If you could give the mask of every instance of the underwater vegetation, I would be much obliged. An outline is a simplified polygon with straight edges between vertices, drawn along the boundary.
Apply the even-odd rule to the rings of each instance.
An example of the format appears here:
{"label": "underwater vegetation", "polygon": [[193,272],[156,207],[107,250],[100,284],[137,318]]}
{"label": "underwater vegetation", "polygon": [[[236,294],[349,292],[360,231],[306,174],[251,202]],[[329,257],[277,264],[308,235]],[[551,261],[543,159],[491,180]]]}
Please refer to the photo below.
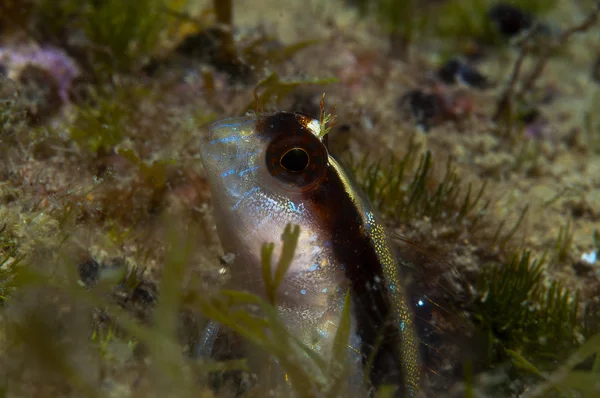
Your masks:
{"label": "underwater vegetation", "polygon": [[[597,96],[590,53],[598,49],[598,8],[595,2],[455,0],[427,1],[376,0],[278,5],[273,1],[87,0],[10,0],[0,3],[0,383],[0,396],[224,396],[350,396],[343,356],[348,340],[347,304],[336,331],[333,354],[324,358],[296,339],[277,312],[277,295],[299,232],[292,226],[280,225],[282,240],[264,242],[262,264],[267,298],[225,288],[232,260],[215,234],[210,188],[199,158],[199,138],[213,121],[258,111],[307,109],[316,119],[323,92],[337,114],[326,114],[329,146],[372,202],[388,229],[416,309],[424,367],[423,396],[480,397],[597,397],[600,374],[600,273],[598,264],[600,127],[595,112]],[[215,345],[219,357],[198,359],[200,335],[216,321],[232,331],[231,338]],[[242,339],[253,347],[248,358],[231,355]],[[276,363],[289,380],[271,377]],[[394,396],[384,385],[376,396]]]}
{"label": "underwater vegetation", "polygon": [[[455,296],[445,297],[442,305],[466,310],[475,329],[484,336],[484,356],[479,360],[488,365],[503,363],[513,357],[516,369],[522,368],[524,358],[529,359],[528,368],[551,369],[557,361],[563,361],[583,341],[598,332],[591,332],[587,310],[582,314],[579,292],[570,290],[555,280],[549,285],[543,280],[543,270],[548,262],[565,262],[572,237],[569,226],[560,227],[554,251],[536,259],[526,250],[514,248],[514,236],[524,218],[527,207],[512,227],[501,222],[495,230],[486,228],[487,221],[486,210],[490,203],[482,202],[486,184],[475,190],[470,185],[463,191],[458,177],[451,163],[447,163],[444,174],[440,177],[431,172],[430,153],[423,154],[417,163],[414,158],[414,150],[409,144],[407,154],[399,160],[380,161],[365,168],[365,160],[352,163],[357,179],[385,217],[394,224],[407,225],[423,218],[434,224],[441,224],[452,227],[444,234],[445,239],[458,243],[466,230],[480,235],[478,239],[487,252],[471,291],[463,292],[457,291]],[[437,268],[440,260],[433,260]]]}
{"label": "underwater vegetation", "polygon": [[[144,65],[157,49],[161,41],[161,36],[169,22],[169,17],[162,9],[166,4],[160,0],[145,0],[137,2],[105,1],[76,1],[72,0],[48,1],[28,1],[30,17],[29,27],[41,42],[52,42],[66,48],[70,54],[85,49],[85,65],[94,69],[85,71],[92,74],[128,71]],[[68,34],[75,30],[81,30],[85,38],[78,43],[73,43]]]}
{"label": "underwater vegetation", "polygon": [[389,36],[391,54],[406,57],[411,43],[418,39],[436,37],[444,37],[444,44],[473,53],[481,51],[481,47],[490,46],[507,46],[510,39],[528,30],[537,24],[543,26],[537,19],[543,19],[544,14],[553,9],[557,2],[553,1],[526,0],[507,2],[491,0],[479,0],[428,2],[384,0],[358,0],[347,2],[355,6],[361,16],[374,18],[382,31]]}

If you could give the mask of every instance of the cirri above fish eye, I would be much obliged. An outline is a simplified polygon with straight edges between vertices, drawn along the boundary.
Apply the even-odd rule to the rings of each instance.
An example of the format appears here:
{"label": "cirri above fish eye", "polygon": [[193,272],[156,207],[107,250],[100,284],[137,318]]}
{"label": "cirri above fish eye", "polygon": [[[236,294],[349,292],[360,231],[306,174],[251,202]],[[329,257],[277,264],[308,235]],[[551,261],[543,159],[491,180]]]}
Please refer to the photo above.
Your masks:
{"label": "cirri above fish eye", "polygon": [[[420,363],[414,318],[401,274],[389,244],[385,230],[364,193],[360,191],[350,175],[327,150],[319,121],[301,113],[278,112],[269,114],[226,119],[212,125],[201,149],[202,160],[211,190],[218,233],[224,250],[236,255],[230,268],[231,286],[265,297],[265,286],[262,272],[261,250],[264,243],[279,242],[285,226],[291,223],[300,226],[300,231],[292,262],[279,287],[276,300],[279,315],[289,330],[309,348],[328,357],[332,351],[347,291],[351,302],[350,335],[348,341],[347,360],[352,372],[348,377],[350,389],[375,388],[387,384],[398,385],[398,396],[407,397],[414,396],[420,385]],[[214,334],[216,329],[211,328],[207,333]]]}

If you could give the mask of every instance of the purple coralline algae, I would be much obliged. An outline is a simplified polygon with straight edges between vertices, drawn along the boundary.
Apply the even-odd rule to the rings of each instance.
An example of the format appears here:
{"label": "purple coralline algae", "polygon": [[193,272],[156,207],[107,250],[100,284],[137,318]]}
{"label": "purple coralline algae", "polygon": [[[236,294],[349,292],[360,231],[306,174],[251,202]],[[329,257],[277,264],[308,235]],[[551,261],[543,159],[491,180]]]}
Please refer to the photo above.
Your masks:
{"label": "purple coralline algae", "polygon": [[69,103],[69,93],[74,79],[80,75],[80,71],[77,65],[69,56],[59,49],[48,47],[41,48],[33,46],[18,45],[9,47],[0,47],[0,63],[6,72],[7,77],[18,81],[21,73],[26,67],[36,67],[48,73],[56,82],[58,89],[58,93],[63,103]]}

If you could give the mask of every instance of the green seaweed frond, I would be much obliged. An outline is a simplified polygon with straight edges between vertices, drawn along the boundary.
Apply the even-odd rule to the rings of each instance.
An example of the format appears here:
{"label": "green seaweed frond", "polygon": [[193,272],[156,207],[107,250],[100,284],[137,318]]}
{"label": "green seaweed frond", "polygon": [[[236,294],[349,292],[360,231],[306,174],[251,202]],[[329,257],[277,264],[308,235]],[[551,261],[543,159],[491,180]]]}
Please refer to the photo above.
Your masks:
{"label": "green seaweed frond", "polygon": [[553,9],[557,4],[557,0],[520,0],[516,2],[518,7],[525,11],[529,12],[535,15],[542,15],[547,13]]}
{"label": "green seaweed frond", "polygon": [[473,226],[477,223],[489,204],[481,201],[485,188],[485,183],[476,189],[469,183],[465,191],[461,185],[461,180],[450,158],[447,162],[444,175],[441,179],[436,178],[433,172],[433,162],[431,153],[427,152],[417,160],[415,156],[416,146],[411,139],[406,153],[403,157],[398,159],[394,157],[388,160],[380,160],[375,163],[370,163],[371,157],[366,153],[359,162],[351,157],[348,162],[350,170],[371,201],[381,212],[384,217],[403,223],[422,218],[427,218],[434,222],[443,220],[449,222],[462,223],[469,217]]}
{"label": "green seaweed frond", "polygon": [[[519,367],[532,373],[543,379],[538,385],[532,388],[526,393],[522,395],[525,398],[541,398],[554,395],[549,395],[553,390],[557,390],[562,397],[573,397],[592,398],[598,396],[598,382],[600,375],[600,361],[597,360],[600,355],[600,334],[597,334],[587,339],[577,350],[566,359],[558,369],[553,372],[548,374],[540,370],[533,364],[517,353],[513,352],[511,354]],[[596,357],[594,364],[591,369],[581,369],[580,366],[585,360]]]}
{"label": "green seaweed frond", "polygon": [[415,23],[414,19],[416,16],[416,2],[413,0],[400,1],[392,0],[378,0],[373,2],[375,5],[375,12],[377,20],[382,24],[384,29],[391,33],[397,32],[410,37]]}
{"label": "green seaweed frond", "polygon": [[[150,383],[158,395],[171,395],[183,397],[198,396],[199,388],[191,374],[191,368],[175,335],[177,320],[183,298],[184,266],[190,258],[191,239],[182,239],[182,235],[171,230],[169,234],[168,248],[163,275],[160,281],[160,299],[154,311],[152,325],[142,325],[135,315],[122,308],[122,303],[114,303],[112,292],[118,286],[102,283],[92,286],[83,286],[77,282],[76,269],[73,263],[61,261],[55,265],[72,277],[67,277],[61,272],[49,276],[46,270],[38,270],[32,267],[21,267],[15,277],[17,290],[35,294],[36,289],[44,289],[44,305],[54,306],[53,295],[60,297],[61,308],[72,309],[75,304],[81,308],[80,312],[70,311],[79,322],[73,325],[73,320],[54,326],[37,316],[29,317],[27,313],[23,322],[17,319],[4,318],[0,328],[0,335],[5,331],[11,332],[11,343],[17,337],[33,354],[27,359],[37,364],[43,375],[49,374],[56,375],[77,394],[87,396],[101,396],[89,380],[87,367],[80,368],[73,366],[71,352],[80,355],[90,348],[100,354],[100,364],[97,357],[85,357],[90,366],[106,366],[106,361],[121,358],[120,364],[111,364],[122,370],[126,362],[132,359],[134,344],[143,347],[153,357],[152,362],[146,365],[151,375]],[[66,345],[70,350],[61,350],[62,332],[85,333],[87,339]],[[101,308],[104,320],[90,331],[85,313],[97,312]],[[130,272],[125,284],[132,288],[138,285],[143,275],[134,268]],[[39,312],[37,300],[24,300],[36,306],[33,310]],[[45,310],[53,320],[56,316],[52,311]]]}
{"label": "green seaweed frond", "polygon": [[269,44],[277,41],[275,37],[264,35],[260,35],[259,37],[243,43],[239,43],[240,58],[250,66],[259,70],[268,65],[272,67],[282,63],[290,59],[295,55],[302,50],[322,42],[321,40],[311,39],[302,40],[281,46],[269,46]]}
{"label": "green seaweed frond", "polygon": [[76,118],[69,130],[71,139],[85,149],[95,154],[100,151],[109,151],[122,142],[124,138],[128,136],[132,127],[131,124],[137,112],[137,106],[139,106],[139,99],[149,95],[148,89],[139,86],[116,87],[104,92],[92,94],[92,100],[78,108]]}
{"label": "green seaweed frond", "polygon": [[233,34],[233,0],[213,0],[213,7],[215,11],[217,21],[221,29],[219,33],[221,43],[217,57],[220,62],[228,62],[232,64],[237,64],[237,52],[235,46],[235,40]]}
{"label": "green seaweed frond", "polygon": [[155,189],[160,189],[165,186],[167,179],[168,172],[170,167],[175,164],[176,160],[158,160],[151,162],[146,162],[139,158],[139,156],[131,149],[124,150],[120,148],[117,152],[128,160],[137,167],[141,176],[147,184]]}
{"label": "green seaweed frond", "polygon": [[[408,45],[419,36],[427,36],[435,38],[442,37],[448,42],[455,41],[460,47],[474,42],[492,45],[501,45],[508,42],[498,31],[488,14],[489,9],[498,2],[494,0],[452,0],[441,2],[437,4],[428,4],[411,0],[359,0],[355,2],[361,16],[374,15],[382,30],[389,34],[393,52],[405,53]],[[549,11],[556,5],[556,1],[530,0],[512,1],[516,7],[537,17]]]}
{"label": "green seaweed frond", "polygon": [[66,238],[68,232],[60,228],[60,224],[56,216],[60,215],[62,209],[58,210],[46,209],[42,211],[36,209],[36,204],[31,204],[27,207],[13,203],[6,205],[2,202],[10,198],[19,198],[26,204],[27,194],[20,190],[10,186],[9,182],[0,182],[0,303],[6,301],[14,292],[18,286],[16,278],[19,272],[27,265],[30,258],[34,258],[42,253],[51,252],[60,249]]}
{"label": "green seaweed frond", "polygon": [[542,143],[538,140],[523,139],[523,135],[515,134],[510,135],[512,129],[511,125],[514,121],[507,121],[507,131],[509,132],[509,137],[515,141],[515,148],[514,152],[516,152],[515,162],[513,168],[514,171],[523,171],[529,174],[535,173],[538,168],[540,161],[542,158]]}
{"label": "green seaweed frond", "polygon": [[295,226],[287,225],[282,235],[282,239],[285,243],[283,247],[282,252],[276,267],[272,267],[272,255],[274,248],[274,243],[263,244],[261,252],[262,274],[265,285],[267,299],[271,305],[275,305],[277,292],[282,281],[292,263],[294,253],[296,249],[300,231],[299,226]]}
{"label": "green seaweed frond", "polygon": [[584,113],[583,133],[584,133],[585,142],[591,153],[600,154],[600,122],[598,117],[594,111],[600,104],[600,93],[595,93],[590,101],[590,106]]}
{"label": "green seaweed frond", "polygon": [[509,354],[508,350],[516,352],[525,357],[529,358],[538,366],[545,368],[552,367],[555,361],[564,359],[579,343],[582,326],[578,317],[579,293],[571,291],[555,281],[546,286],[543,274],[545,259],[533,260],[529,252],[523,251],[513,257],[512,261],[506,264],[485,266],[479,277],[478,287],[479,295],[473,306],[472,312],[477,324],[484,329],[489,337],[489,360],[496,364]]}
{"label": "green seaweed frond", "polygon": [[492,44],[496,45],[503,42],[487,14],[489,8],[493,3],[488,0],[467,0],[465,1],[450,1],[443,4],[435,11],[436,19],[435,29],[436,33],[442,37],[452,38],[456,40],[479,40],[487,44]]}
{"label": "green seaweed frond", "polygon": [[[452,0],[442,4],[433,11],[435,24],[433,24],[435,32],[442,37],[458,40],[475,40],[480,43],[491,45],[501,45],[508,42],[499,32],[488,14],[488,9],[499,2],[492,0]],[[526,12],[531,14],[536,18],[552,9],[556,5],[556,1],[532,0],[515,1],[513,5]]]}
{"label": "green seaweed frond", "polygon": [[[275,308],[257,296],[249,293],[234,291],[222,291],[220,299],[207,300],[197,295],[192,305],[209,318],[232,330],[250,343],[268,357],[277,359],[285,375],[281,375],[276,384],[285,385],[284,377],[290,380],[292,386],[296,386],[300,397],[312,396],[311,392],[321,389],[326,380],[322,375],[318,381],[313,371],[317,370],[324,374],[327,370],[327,362],[291,335],[282,322]],[[254,315],[245,308],[250,305],[257,306],[263,315]],[[269,359],[261,364],[263,369],[256,369],[258,373],[273,365]]]}
{"label": "green seaweed frond", "polygon": [[479,227],[490,226],[491,221],[488,210],[491,201],[484,199],[486,182],[475,188],[471,182],[465,185],[450,157],[446,162],[443,175],[439,175],[436,171],[437,167],[430,151],[417,157],[417,146],[411,138],[405,155],[400,158],[393,157],[372,162],[372,156],[367,153],[358,160],[350,154],[347,158],[346,164],[359,185],[382,216],[389,222],[397,224],[409,224],[413,221],[424,219],[432,223],[454,226],[453,230],[457,237],[466,227],[471,235],[476,231],[484,231],[477,238],[488,243],[489,248],[503,250],[512,242],[528,211],[528,206],[524,207],[516,220],[511,226],[505,218],[498,224],[494,231]]}
{"label": "green seaweed frond", "polygon": [[[582,334],[585,339],[588,340],[600,332],[600,300],[596,299],[589,300],[585,303],[585,307],[582,319]],[[600,349],[593,357],[591,363],[592,371],[600,375]]]}
{"label": "green seaweed frond", "polygon": [[[263,275],[267,291],[268,302],[253,294],[239,291],[225,290],[217,297],[209,299],[197,294],[185,300],[207,317],[232,330],[244,338],[267,357],[262,363],[257,364],[257,368],[269,368],[274,365],[273,358],[279,365],[283,371],[275,382],[277,386],[289,386],[301,397],[311,397],[320,392],[327,397],[338,397],[345,380],[346,358],[350,331],[350,315],[349,296],[346,296],[342,317],[334,339],[334,348],[330,358],[326,358],[303,343],[286,327],[273,304],[277,288],[289,266],[294,255],[300,227],[287,225],[282,236],[283,245],[276,270],[271,269],[271,256],[274,249],[274,244],[264,244],[262,254]],[[267,369],[257,369],[259,374],[263,371],[272,372]],[[252,311],[249,307],[258,309]]]}
{"label": "green seaweed frond", "polygon": [[107,150],[119,144],[123,139],[126,133],[125,128],[126,122],[129,116],[129,112],[125,109],[120,102],[115,100],[102,98],[96,106],[92,105],[87,105],[79,109],[77,118],[70,130],[71,138],[86,149],[93,153],[103,150]]}
{"label": "green seaweed frond", "polygon": [[573,239],[573,233],[571,230],[571,226],[570,221],[567,221],[566,225],[559,227],[558,235],[556,240],[555,247],[555,257],[558,262],[565,262],[568,258]]}
{"label": "green seaweed frond", "polygon": [[529,205],[525,205],[522,209],[512,227],[506,233],[505,231],[507,223],[507,219],[503,219],[498,225],[491,239],[491,246],[500,248],[502,251],[506,248],[522,224],[529,209]]}
{"label": "green seaweed frond", "polygon": [[167,15],[163,8],[164,0],[141,0],[137,1],[104,0],[100,1],[89,1],[83,15],[83,27],[87,37],[99,50],[95,61],[113,70],[122,71],[131,69],[144,63],[146,57],[150,56],[160,43],[163,30],[167,27]]}
{"label": "green seaweed frond", "polygon": [[401,1],[393,0],[361,0],[356,3],[361,16],[373,15],[383,32],[389,36],[390,40],[391,54],[394,56],[406,57],[408,48],[418,35],[424,32],[427,28],[428,14],[419,2],[412,0]]}
{"label": "green seaweed frond", "polygon": [[36,20],[36,28],[48,38],[66,42],[68,33],[71,29],[81,29],[85,34],[91,55],[90,63],[99,74],[130,71],[144,64],[162,42],[162,35],[168,25],[169,16],[165,9],[165,0],[146,0],[132,1],[110,0],[40,0],[35,2],[34,16]]}
{"label": "green seaweed frond", "polygon": [[144,280],[144,275],[146,272],[146,268],[142,267],[132,266],[127,272],[121,283],[123,287],[127,292],[131,292],[135,290]]}
{"label": "green seaweed frond", "polygon": [[[255,86],[255,99],[245,107],[243,111],[244,113],[257,108],[262,109],[263,106],[270,103],[277,104],[286,96],[299,86],[312,85],[325,85],[339,82],[337,78],[326,78],[320,79],[316,78],[310,79],[282,79],[276,72],[272,72]],[[262,91],[260,95],[258,91]]]}
{"label": "green seaweed frond", "polygon": [[38,0],[33,2],[32,18],[36,29],[40,35],[44,35],[48,39],[56,41],[65,39],[66,29],[73,20],[83,11],[86,1],[76,0]]}
{"label": "green seaweed frond", "polygon": [[110,322],[106,325],[97,325],[94,327],[90,337],[90,341],[97,343],[98,349],[103,359],[107,361],[117,361],[119,357],[123,357],[122,350],[125,348],[127,352],[125,353],[130,355],[138,343],[133,340],[129,339],[120,332],[116,326]]}
{"label": "green seaweed frond", "polygon": [[338,396],[343,386],[343,382],[348,379],[348,374],[349,368],[347,359],[351,330],[351,300],[350,291],[348,290],[345,296],[342,313],[339,322],[334,339],[333,349],[329,363],[329,373],[333,380],[328,391],[328,396],[333,397]]}

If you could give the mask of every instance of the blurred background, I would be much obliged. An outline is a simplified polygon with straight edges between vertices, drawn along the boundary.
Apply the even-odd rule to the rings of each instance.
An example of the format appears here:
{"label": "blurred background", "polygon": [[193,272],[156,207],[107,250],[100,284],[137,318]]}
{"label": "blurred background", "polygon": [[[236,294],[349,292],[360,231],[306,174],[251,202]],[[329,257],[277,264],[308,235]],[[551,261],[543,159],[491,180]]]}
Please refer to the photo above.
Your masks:
{"label": "blurred background", "polygon": [[[329,151],[349,169],[385,221],[406,271],[422,343],[425,383],[421,396],[492,397],[600,397],[600,261],[600,114],[600,37],[597,1],[387,0],[306,1],[244,0],[0,0],[0,397],[161,396],[347,396],[332,389],[335,380],[317,381],[293,364],[287,334],[272,336],[282,325],[278,317],[249,317],[220,292],[229,259],[217,238],[209,188],[199,157],[200,139],[213,121],[254,111],[257,101],[265,111],[283,110],[305,112],[318,119],[323,92],[326,112],[335,107],[337,122],[329,134]],[[199,361],[194,354],[209,319],[246,331],[265,359],[274,358],[307,381],[304,385],[264,381],[245,360],[228,354],[236,342],[223,342],[221,359]]]}

